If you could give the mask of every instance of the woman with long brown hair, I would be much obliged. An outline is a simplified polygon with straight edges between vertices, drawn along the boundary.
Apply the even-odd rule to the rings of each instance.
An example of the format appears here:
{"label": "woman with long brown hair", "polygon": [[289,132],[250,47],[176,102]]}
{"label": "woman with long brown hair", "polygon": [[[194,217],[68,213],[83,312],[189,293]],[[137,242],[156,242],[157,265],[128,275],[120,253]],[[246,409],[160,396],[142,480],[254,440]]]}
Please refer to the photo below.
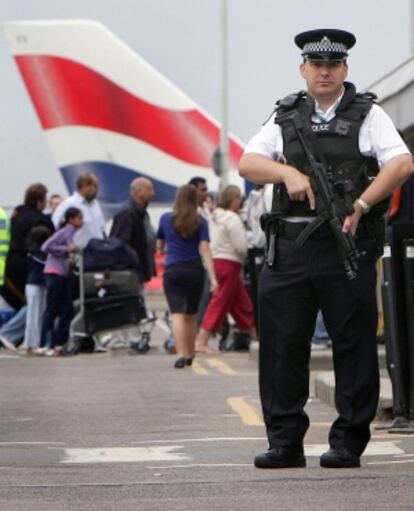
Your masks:
{"label": "woman with long brown hair", "polygon": [[204,265],[209,274],[211,285],[211,291],[215,292],[218,287],[209,246],[208,224],[198,213],[197,193],[195,187],[190,185],[185,185],[178,189],[172,212],[164,213],[161,217],[157,235],[157,250],[162,253],[166,247],[165,271],[163,279],[164,289],[172,317],[172,325],[178,357],[174,366],[178,368],[183,368],[187,365],[191,365],[194,357],[194,348],[196,333],[196,314],[203,287],[204,275],[203,258]]}

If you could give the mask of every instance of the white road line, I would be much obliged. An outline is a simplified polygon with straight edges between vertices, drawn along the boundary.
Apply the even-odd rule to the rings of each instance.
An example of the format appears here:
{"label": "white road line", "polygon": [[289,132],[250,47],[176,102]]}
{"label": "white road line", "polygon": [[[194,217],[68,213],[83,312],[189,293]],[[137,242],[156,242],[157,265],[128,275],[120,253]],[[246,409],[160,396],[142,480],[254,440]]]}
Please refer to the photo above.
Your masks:
{"label": "white road line", "polygon": [[157,466],[151,466],[147,468],[152,470],[157,469],[166,469],[187,468],[202,468],[209,467],[207,468],[228,467],[252,467],[252,463],[233,463],[211,464],[205,463],[207,464],[189,464],[179,465]]}
{"label": "white road line", "polygon": [[[64,464],[126,463],[157,462],[182,462],[174,465],[170,463],[166,466],[151,466],[152,469],[159,468],[220,467],[243,466],[251,466],[251,463],[192,463],[193,458],[184,451],[184,446],[179,444],[202,442],[209,443],[255,441],[264,442],[264,437],[240,437],[234,438],[220,437],[204,438],[185,439],[170,441],[146,441],[147,446],[138,447],[66,448],[60,446],[61,442],[0,442],[0,446],[26,446],[30,447],[45,446],[49,449],[62,449],[64,453],[60,462]],[[414,459],[406,459],[414,457],[414,454],[407,454],[393,442],[370,442],[363,456],[394,456],[394,460],[367,462],[372,465],[391,464],[408,464],[414,463]],[[305,455],[309,457],[318,457],[329,448],[327,444],[306,444],[305,449]],[[157,443],[168,443],[173,441],[175,445],[147,445]],[[132,442],[136,444],[145,442]]]}
{"label": "white road line", "polygon": [[[251,441],[256,442],[265,440],[265,437],[212,437],[208,438],[179,439],[171,440],[157,440],[149,441],[131,442],[134,444],[154,444],[173,443],[177,444],[207,442],[234,442]],[[364,453],[364,456],[380,456],[403,455],[405,454],[404,450],[399,447],[396,442],[389,441],[387,442],[379,442],[371,441],[368,445]],[[305,447],[305,454],[310,457],[315,456],[319,456],[327,450],[329,446],[326,444],[307,444]]]}
{"label": "white road line", "polygon": [[160,447],[144,447],[140,448],[134,447],[111,448],[73,449],[69,448],[65,450],[64,458],[59,462],[64,464],[74,463],[78,464],[101,463],[114,463],[137,462],[160,461],[178,461],[191,460],[186,455],[172,451],[182,449],[182,446],[162,446]]}
{"label": "white road line", "polygon": [[210,442],[218,442],[227,441],[231,442],[250,441],[264,441],[266,437],[263,436],[259,437],[214,437],[182,439],[166,440],[165,439],[161,440],[139,441],[134,441],[130,443],[135,444],[152,444],[175,443],[175,444],[182,443],[187,443]]}
{"label": "white road line", "polygon": [[21,445],[64,445],[64,443],[62,442],[57,442],[37,441],[24,441],[16,442],[18,441],[14,442],[0,442],[0,446]]}
{"label": "white road line", "polygon": [[[373,434],[372,437],[374,439],[378,439],[403,438],[407,438],[412,435],[406,434],[392,434],[392,435],[385,433],[387,434]],[[397,442],[399,441],[397,440],[396,440]]]}
{"label": "white road line", "polygon": [[[370,442],[364,452],[364,456],[384,456],[389,455],[404,454],[404,451],[393,442]],[[328,449],[328,445],[324,444],[313,444],[309,445],[305,445],[305,456],[319,456],[323,453]]]}
{"label": "white road line", "polygon": [[414,460],[400,460],[398,461],[387,461],[373,462],[369,462],[366,464],[371,465],[379,465],[398,464],[407,464],[414,463]]}
{"label": "white road line", "polygon": [[[372,440],[380,440],[384,439],[390,440],[388,439],[392,438],[394,442],[398,444],[402,440],[397,440],[397,438],[402,438],[400,439],[407,438],[409,437],[406,435],[372,435]],[[394,439],[395,437],[395,441]]]}

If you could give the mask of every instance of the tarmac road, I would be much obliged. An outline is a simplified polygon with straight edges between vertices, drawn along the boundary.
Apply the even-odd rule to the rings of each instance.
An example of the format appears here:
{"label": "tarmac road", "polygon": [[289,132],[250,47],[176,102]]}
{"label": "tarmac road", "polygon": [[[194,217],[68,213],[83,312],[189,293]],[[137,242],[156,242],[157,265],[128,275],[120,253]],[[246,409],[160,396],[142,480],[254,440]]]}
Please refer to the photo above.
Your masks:
{"label": "tarmac road", "polygon": [[0,511],[31,510],[47,511],[82,510],[144,510],[186,511],[191,510],[348,510],[414,510],[414,437],[389,434],[375,429],[361,469],[329,470],[319,468],[319,454],[325,450],[329,425],[335,416],[333,409],[315,399],[310,399],[307,409],[313,423],[306,437],[307,469],[259,470],[252,466],[253,457],[267,448],[261,419],[257,386],[257,363],[244,353],[231,353],[216,357],[199,357],[193,367],[180,370],[172,368],[175,357],[162,352],[162,334],[158,332],[151,351],[145,355],[130,355],[126,350],[65,358],[47,358],[19,357],[0,351]]}

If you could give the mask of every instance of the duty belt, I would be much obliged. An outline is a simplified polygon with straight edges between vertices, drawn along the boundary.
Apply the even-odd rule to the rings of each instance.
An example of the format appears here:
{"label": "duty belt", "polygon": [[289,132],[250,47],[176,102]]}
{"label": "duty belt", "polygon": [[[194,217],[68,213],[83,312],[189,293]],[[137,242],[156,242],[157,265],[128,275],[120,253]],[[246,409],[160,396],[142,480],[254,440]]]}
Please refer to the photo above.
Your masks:
{"label": "duty belt", "polygon": [[[308,222],[292,222],[282,219],[278,219],[278,236],[284,238],[295,241],[306,227],[309,225]],[[331,237],[333,236],[332,231],[327,223],[324,223],[311,234],[310,234],[308,239],[317,239]],[[356,238],[366,238],[370,236],[367,229],[363,222],[360,222],[357,229]]]}
{"label": "duty belt", "polygon": [[[261,216],[260,220],[262,229],[266,234],[266,243],[265,258],[268,265],[270,266],[274,265],[277,248],[277,239],[282,238],[294,241],[301,247],[309,239],[333,238],[333,233],[328,223],[320,219],[322,222],[313,229],[312,226],[317,220],[317,218],[311,222],[290,222],[279,217],[273,213],[266,213]],[[365,219],[359,223],[356,235],[359,239],[375,237],[375,233],[376,229],[372,229],[373,226]]]}

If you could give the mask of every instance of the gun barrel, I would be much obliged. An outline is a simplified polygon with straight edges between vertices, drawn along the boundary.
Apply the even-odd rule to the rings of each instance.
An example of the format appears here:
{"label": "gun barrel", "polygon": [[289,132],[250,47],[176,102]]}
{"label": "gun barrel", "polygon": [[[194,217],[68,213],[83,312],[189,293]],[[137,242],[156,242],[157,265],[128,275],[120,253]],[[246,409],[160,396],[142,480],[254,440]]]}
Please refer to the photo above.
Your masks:
{"label": "gun barrel", "polygon": [[360,254],[353,237],[350,233],[346,233],[342,231],[342,224],[339,218],[336,217],[330,220],[330,225],[335,237],[339,251],[343,261],[348,278],[353,279],[356,277],[358,269],[358,264],[357,260],[360,256]]}

